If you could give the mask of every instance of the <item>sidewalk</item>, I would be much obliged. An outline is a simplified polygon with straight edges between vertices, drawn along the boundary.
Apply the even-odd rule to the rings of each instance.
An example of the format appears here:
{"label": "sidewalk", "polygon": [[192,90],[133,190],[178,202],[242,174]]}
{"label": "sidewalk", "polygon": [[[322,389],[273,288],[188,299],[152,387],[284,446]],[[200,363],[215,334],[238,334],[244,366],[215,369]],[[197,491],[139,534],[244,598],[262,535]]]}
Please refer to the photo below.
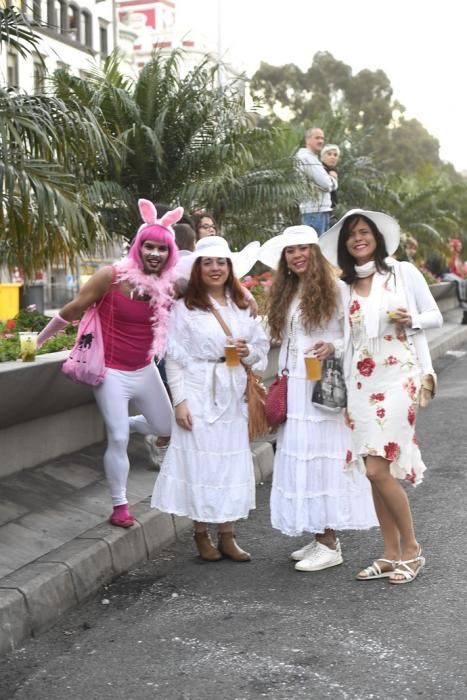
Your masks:
{"label": "sidewalk", "polygon": [[[99,589],[101,585],[153,555],[157,550],[175,540],[181,531],[191,526],[191,521],[161,513],[150,508],[149,501],[157,473],[150,468],[142,436],[132,436],[129,449],[131,468],[127,494],[138,524],[126,530],[110,526],[106,521],[110,511],[110,500],[102,469],[102,457],[106,443],[101,443],[0,480],[0,654],[17,647],[25,638],[39,634],[55,623],[61,614],[80,603]],[[433,360],[467,341],[467,326],[460,326],[461,310],[446,313],[444,328],[428,331]],[[256,483],[266,480],[272,474],[273,450],[269,441],[252,444]]]}

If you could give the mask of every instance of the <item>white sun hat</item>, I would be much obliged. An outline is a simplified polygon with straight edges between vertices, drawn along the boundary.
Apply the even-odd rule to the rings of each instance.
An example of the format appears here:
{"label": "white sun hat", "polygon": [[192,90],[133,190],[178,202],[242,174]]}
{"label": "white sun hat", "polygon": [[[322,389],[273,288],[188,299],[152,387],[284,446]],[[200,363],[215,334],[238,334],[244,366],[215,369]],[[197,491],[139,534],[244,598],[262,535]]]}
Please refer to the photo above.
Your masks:
{"label": "white sun hat", "polygon": [[229,258],[232,262],[235,277],[240,278],[247,274],[252,267],[257,262],[260,245],[259,241],[253,241],[248,244],[240,251],[236,252],[232,252],[225,238],[221,236],[209,236],[199,240],[196,244],[195,251],[188,256],[182,258],[177,265],[176,272],[182,277],[189,279],[194,261],[198,258],[205,257]]}
{"label": "white sun hat", "polygon": [[393,217],[381,212],[376,212],[360,209],[352,209],[345,214],[340,220],[320,237],[319,244],[324,255],[333,265],[338,266],[337,254],[339,237],[344,222],[348,217],[361,215],[373,221],[383,237],[385,242],[388,255],[393,255],[396,251],[399,245],[400,239],[400,227],[397,221]]}
{"label": "white sun hat", "polygon": [[286,228],[281,234],[266,241],[261,247],[258,258],[261,262],[271,268],[277,269],[283,249],[290,246],[318,244],[318,235],[313,227],[305,225],[297,225]]}

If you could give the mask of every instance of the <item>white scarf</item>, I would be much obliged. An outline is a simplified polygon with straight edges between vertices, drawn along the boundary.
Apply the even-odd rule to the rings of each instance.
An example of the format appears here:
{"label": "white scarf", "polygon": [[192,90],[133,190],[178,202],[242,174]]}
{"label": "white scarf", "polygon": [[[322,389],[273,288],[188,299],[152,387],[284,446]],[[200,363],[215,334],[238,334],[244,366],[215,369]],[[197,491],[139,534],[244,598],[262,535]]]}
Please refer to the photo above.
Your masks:
{"label": "white scarf", "polygon": [[[368,340],[375,341],[379,336],[380,314],[383,303],[383,293],[385,285],[392,272],[378,272],[374,260],[359,266],[355,266],[357,277],[362,278],[373,275],[372,283],[368,302],[365,306],[365,315],[364,313],[365,328]],[[392,268],[393,258],[387,257],[384,262]]]}
{"label": "white scarf", "polygon": [[374,260],[372,260],[360,266],[356,265],[354,267],[356,273],[358,278],[363,278],[368,277],[376,272],[377,272],[376,264]]}

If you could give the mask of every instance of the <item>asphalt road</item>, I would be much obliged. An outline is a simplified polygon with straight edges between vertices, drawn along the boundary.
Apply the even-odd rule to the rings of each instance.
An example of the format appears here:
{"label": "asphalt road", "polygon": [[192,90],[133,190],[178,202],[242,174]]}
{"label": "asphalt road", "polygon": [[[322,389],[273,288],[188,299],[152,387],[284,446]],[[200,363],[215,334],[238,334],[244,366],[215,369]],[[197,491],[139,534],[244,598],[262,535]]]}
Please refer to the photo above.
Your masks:
{"label": "asphalt road", "polygon": [[432,406],[420,414],[417,433],[429,472],[420,488],[408,487],[419,537],[427,557],[427,566],[415,583],[396,587],[382,581],[356,582],[354,573],[380,552],[378,530],[341,535],[345,564],[319,573],[295,573],[287,555],[306,540],[282,536],[269,527],[269,483],[257,487],[258,508],[238,530],[238,541],[252,552],[253,562],[241,565],[227,561],[211,564],[196,559],[189,534],[154,559],[115,581],[90,602],[68,615],[52,630],[0,661],[0,700],[208,700],[393,699],[433,698],[459,700],[467,699],[467,597],[465,543],[467,508],[465,504],[467,437],[467,354],[459,358],[445,356],[438,364],[440,391]]}

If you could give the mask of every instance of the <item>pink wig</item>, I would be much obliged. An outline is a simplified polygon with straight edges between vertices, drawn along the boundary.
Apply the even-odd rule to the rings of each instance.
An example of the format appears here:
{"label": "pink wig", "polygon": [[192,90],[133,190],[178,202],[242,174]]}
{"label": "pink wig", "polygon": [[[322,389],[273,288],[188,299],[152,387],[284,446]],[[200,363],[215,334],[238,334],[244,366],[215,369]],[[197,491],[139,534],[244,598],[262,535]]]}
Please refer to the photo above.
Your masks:
{"label": "pink wig", "polygon": [[171,224],[179,221],[183,214],[183,208],[179,207],[164,214],[160,220],[157,217],[157,211],[154,205],[148,200],[140,199],[138,202],[140,212],[144,222],[140,227],[136,235],[131,244],[129,251],[127,255],[127,259],[133,262],[139,269],[143,270],[143,264],[140,253],[142,244],[147,240],[153,240],[168,246],[169,255],[161,273],[165,273],[174,267],[178,258],[178,249],[175,242],[175,235],[173,230]]}

